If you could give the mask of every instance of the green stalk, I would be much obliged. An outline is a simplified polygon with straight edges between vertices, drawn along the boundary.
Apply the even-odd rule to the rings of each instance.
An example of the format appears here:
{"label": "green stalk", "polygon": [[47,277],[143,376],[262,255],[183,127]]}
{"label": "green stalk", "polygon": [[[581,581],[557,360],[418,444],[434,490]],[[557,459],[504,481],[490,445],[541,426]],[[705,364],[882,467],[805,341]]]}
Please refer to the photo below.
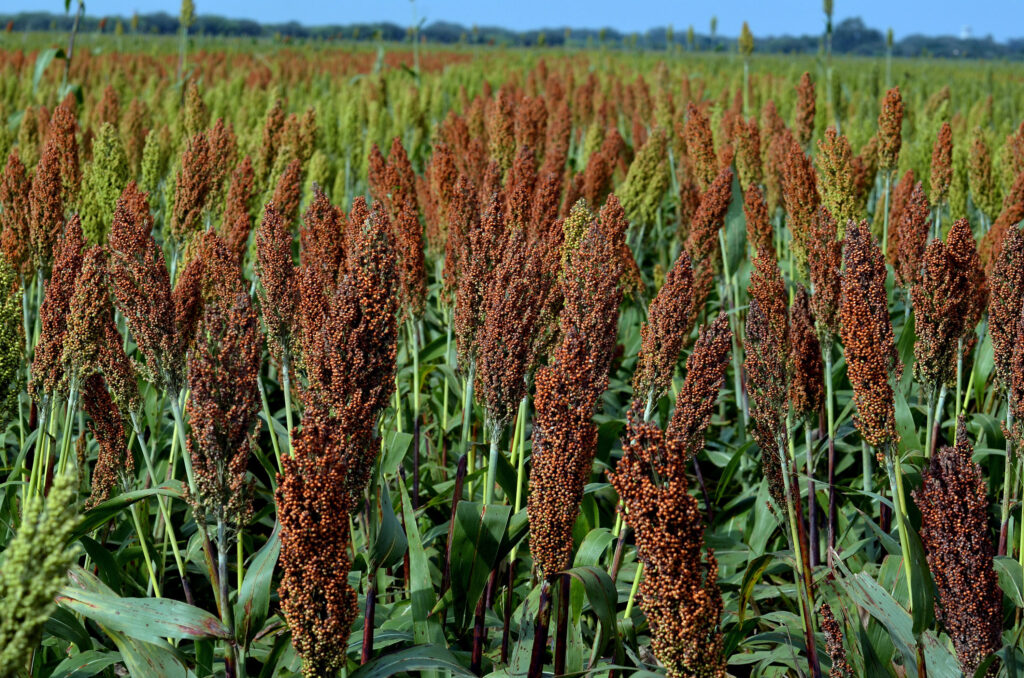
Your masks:
{"label": "green stalk", "polygon": [[926,418],[926,438],[924,448],[924,453],[926,458],[930,457],[932,429],[936,411],[935,392],[934,388],[929,387],[928,392]]}
{"label": "green stalk", "polygon": [[[464,387],[462,428],[461,433],[461,446],[463,453],[467,455],[467,476],[475,471],[475,449],[469,440],[470,434],[471,412],[473,400],[473,391],[475,372],[475,364],[471,362]],[[474,480],[467,480],[467,497],[472,500],[474,493]]]}
{"label": "green stalk", "polygon": [[278,470],[282,469],[280,445],[278,439],[277,433],[273,424],[274,420],[271,414],[267,397],[261,378],[257,378],[257,384],[265,417],[267,421],[270,436],[277,464]]}
{"label": "green stalk", "polygon": [[873,490],[872,475],[872,455],[869,447],[866,442],[862,441],[861,453],[862,461],[862,488],[865,493],[869,493]]}
{"label": "green stalk", "polygon": [[291,453],[293,425],[293,416],[291,403],[290,382],[290,359],[287,354],[283,356],[281,370],[281,386],[283,393],[285,406],[286,422],[288,432],[289,454]]}
{"label": "green stalk", "polygon": [[[743,415],[744,429],[749,428],[749,411],[743,406],[742,389],[740,348],[737,341],[738,331],[738,317],[731,312],[728,316],[731,332],[734,391],[737,407]],[[719,229],[719,241],[722,258],[723,274],[724,281],[722,297],[723,307],[727,307],[732,299],[731,289],[732,285],[728,263],[727,250],[723,230]]]}
{"label": "green stalk", "polygon": [[45,454],[45,446],[49,436],[44,432],[48,424],[48,416],[50,413],[51,404],[49,395],[44,399],[39,409],[39,433],[35,441],[33,457],[33,462],[30,470],[29,479],[23,501],[29,497],[34,495],[36,490],[36,485],[37,469],[42,462]]}
{"label": "green stalk", "polygon": [[157,580],[148,547],[137,511],[137,505],[133,503],[129,507],[137,535],[139,539],[145,564],[149,575],[150,585],[157,599],[161,597],[160,589]]}
{"label": "green stalk", "polygon": [[948,392],[947,388],[944,384],[940,389],[939,395],[933,415],[932,430],[928,433],[929,443],[926,453],[926,458],[930,458],[933,454],[934,448],[937,443],[938,431],[941,425],[944,405]]}
{"label": "green stalk", "polygon": [[794,455],[792,438],[789,434],[791,415],[787,414],[786,426],[789,449],[788,455],[784,444],[780,441],[778,451],[785,495],[785,501],[792,547],[794,555],[794,570],[795,584],[807,646],[807,654],[812,676],[819,674],[814,669],[817,663],[813,641],[814,637],[813,624],[813,607],[811,601],[812,592],[810,586],[809,573],[805,572],[802,548],[790,480],[790,460]]}
{"label": "green stalk", "polygon": [[[522,509],[525,472],[525,422],[528,410],[527,396],[524,396],[520,403],[517,418],[518,423],[517,434],[518,441],[517,474],[514,509],[514,513],[518,513]],[[512,548],[509,562],[514,564],[518,550],[519,541]]]}
{"label": "green stalk", "polygon": [[[1006,442],[1003,493],[1000,509],[1000,534],[997,555],[1007,555],[1007,548],[1010,504],[1012,489],[1014,485],[1012,441],[1008,435]],[[1008,399],[1006,425],[1008,430],[1012,429],[1013,423],[1013,413],[1012,402]],[[1024,523],[1021,528],[1024,530]]]}
{"label": "green stalk", "polygon": [[832,362],[832,348],[830,340],[824,350],[826,401],[825,399],[829,456],[829,495],[828,534],[829,560],[831,564],[831,550],[835,545],[835,493],[834,472],[835,452],[834,448],[835,442],[835,431]]}
{"label": "green stalk", "polygon": [[399,433],[403,433],[402,416],[401,393],[400,384],[396,373],[395,380],[394,402],[395,414],[395,418],[396,428]]}
{"label": "green stalk", "polygon": [[[172,549],[176,565],[180,577],[184,583],[185,570],[172,523],[169,515],[164,496],[157,494],[157,500],[158,506],[166,529],[166,533]],[[149,476],[155,486],[158,482],[151,456],[141,430],[137,413],[131,412],[130,417],[134,432]],[[140,533],[140,541],[143,538]]]}
{"label": "green stalk", "polygon": [[640,562],[638,562],[624,614],[623,619],[629,619],[642,576],[644,564],[641,560]]}
{"label": "green stalk", "polygon": [[884,450],[887,472],[890,484],[891,494],[896,501],[895,513],[908,591],[908,609],[913,614],[913,589],[911,571],[910,544],[907,523],[908,519],[906,509],[907,504],[900,465],[894,449],[889,445]]}
{"label": "green stalk", "polygon": [[494,490],[496,482],[496,468],[498,463],[499,449],[499,443],[501,432],[497,427],[493,427],[491,431],[491,436],[486,484],[483,489],[483,500],[484,504],[490,504],[494,496]]}
{"label": "green stalk", "polygon": [[884,183],[884,203],[883,226],[882,249],[883,256],[887,256],[887,250],[889,223],[889,207],[891,187],[892,177],[892,171],[886,168]]}
{"label": "green stalk", "polygon": [[69,453],[71,434],[73,427],[72,421],[77,405],[78,387],[76,383],[72,383],[68,397],[62,430],[61,447],[59,451],[58,464],[58,470],[61,474],[66,471]]}

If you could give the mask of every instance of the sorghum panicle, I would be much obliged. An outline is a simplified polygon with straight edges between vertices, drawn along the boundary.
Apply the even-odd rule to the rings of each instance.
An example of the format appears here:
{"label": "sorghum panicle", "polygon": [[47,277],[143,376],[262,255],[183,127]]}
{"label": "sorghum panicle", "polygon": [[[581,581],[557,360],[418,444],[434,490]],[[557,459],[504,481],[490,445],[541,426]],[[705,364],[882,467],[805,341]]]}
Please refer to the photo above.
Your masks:
{"label": "sorghum panicle", "polygon": [[927,245],[931,225],[929,204],[919,181],[914,186],[900,214],[898,222],[890,223],[889,244],[889,252],[895,252],[894,266],[897,284],[908,289],[917,283],[921,276],[922,261]]}
{"label": "sorghum panicle", "polygon": [[814,130],[814,121],[816,109],[816,100],[815,85],[808,72],[804,72],[797,86],[797,98],[794,125],[794,134],[799,145],[805,149],[809,147]]}
{"label": "sorghum panicle", "polygon": [[235,254],[238,262],[241,266],[247,251],[247,245],[252,225],[252,217],[250,213],[250,207],[254,194],[254,173],[251,156],[246,156],[235,168],[232,172],[226,198],[226,202],[219,232],[231,252]]}
{"label": "sorghum panicle", "polygon": [[30,183],[25,167],[15,150],[10,152],[3,172],[0,176],[0,204],[3,208],[0,212],[0,250],[18,275],[25,279],[30,278],[33,272],[33,262],[31,245],[29,195]]}
{"label": "sorghum panicle", "polygon": [[806,278],[808,273],[808,252],[811,223],[820,201],[817,191],[815,173],[811,160],[804,152],[795,137],[790,137],[789,148],[782,165],[782,193],[788,218],[787,225],[792,235],[792,246],[796,263],[802,277]]}
{"label": "sorghum panicle", "polygon": [[795,414],[809,421],[814,421],[824,400],[822,353],[810,304],[810,295],[802,285],[798,285],[790,312],[790,340],[792,375],[789,390],[789,400]]}
{"label": "sorghum panicle", "polygon": [[829,674],[830,678],[854,678],[853,668],[849,665],[846,655],[841,627],[835,618],[830,606],[826,603],[822,603],[820,610],[821,618],[821,628],[826,638],[826,648],[832,664]]}
{"label": "sorghum panicle", "polygon": [[746,320],[745,369],[748,376],[748,389],[750,401],[750,415],[753,422],[753,435],[761,451],[762,471],[767,479],[774,499],[781,506],[785,500],[778,452],[784,448],[787,438],[785,422],[789,407],[789,389],[790,357],[788,316],[785,303],[786,291],[773,252],[763,249],[755,258],[749,289],[750,303]]}
{"label": "sorghum panicle", "polygon": [[484,321],[478,331],[478,351],[475,384],[481,400],[485,406],[493,435],[500,436],[502,430],[509,425],[522,398],[527,390],[526,375],[530,365],[541,310],[534,295],[540,285],[541,265],[535,250],[531,250],[524,228],[514,228],[509,235],[494,269],[488,279],[482,303]]}
{"label": "sorghum panicle", "polygon": [[858,216],[858,202],[856,198],[856,179],[854,173],[852,151],[848,139],[843,135],[838,134],[835,128],[830,126],[826,131],[824,139],[818,140],[818,170],[817,175],[821,190],[821,202],[843,228],[851,220]]}
{"label": "sorghum panicle", "polygon": [[34,267],[43,271],[44,277],[48,277],[56,255],[55,249],[61,233],[65,227],[63,191],[61,181],[59,151],[52,143],[47,144],[32,179],[29,195],[29,232]]}
{"label": "sorghum panicle", "polygon": [[183,247],[190,244],[195,234],[201,231],[203,213],[206,207],[208,195],[213,188],[212,175],[209,170],[211,159],[209,142],[206,134],[201,132],[187,140],[175,178],[173,203],[168,224],[170,233],[178,244]]}
{"label": "sorghum panicle", "polygon": [[876,448],[897,442],[898,436],[895,425],[893,392],[890,381],[893,371],[900,369],[889,316],[885,284],[886,271],[880,248],[870,235],[865,221],[850,224],[845,240],[840,306],[840,331],[857,410],[855,422],[865,441]]}
{"label": "sorghum panicle", "polygon": [[246,522],[250,509],[250,483],[245,479],[260,404],[257,382],[259,376],[261,349],[257,319],[235,259],[219,237],[210,232],[204,239],[203,256],[208,260],[204,271],[205,301],[194,344],[188,355],[189,388],[188,414],[192,430],[188,445],[194,471],[197,496],[190,496],[194,509],[201,515],[240,526]]}
{"label": "sorghum panicle", "polygon": [[878,149],[879,167],[883,170],[892,170],[897,167],[899,155],[901,148],[901,135],[904,107],[899,88],[895,87],[888,90],[883,99],[878,120]]}
{"label": "sorghum panicle", "polygon": [[[940,448],[922,474],[922,487],[912,493],[921,512],[922,522],[920,534],[938,593],[937,615],[951,638],[960,664],[966,675],[974,675],[979,663],[1002,646],[1002,595],[993,565],[995,550],[989,533],[987,485],[980,468],[972,459],[973,450],[968,438],[963,417],[958,421],[957,446]],[[994,677],[999,667],[995,663],[986,674]]]}
{"label": "sorghum panicle", "polygon": [[625,520],[635,531],[638,558],[645,566],[639,592],[639,603],[651,627],[651,648],[671,678],[725,678],[726,663],[720,626],[723,604],[717,582],[718,566],[712,550],[704,552],[704,524],[697,500],[689,494],[686,475],[667,466],[664,461],[685,456],[679,440],[664,434],[656,425],[631,416],[627,421],[622,458],[608,478],[626,507]]}
{"label": "sorghum panicle", "polygon": [[744,212],[748,242],[755,253],[765,250],[770,251],[774,249],[774,230],[768,214],[768,209],[761,189],[756,185],[751,185],[744,192]]}
{"label": "sorghum panicle", "polygon": [[633,381],[634,401],[655,401],[668,391],[679,355],[688,337],[689,331],[688,321],[693,300],[693,274],[689,255],[682,251],[667,276],[664,284],[650,303],[647,320],[641,327],[641,344]]}
{"label": "sorghum panicle", "polygon": [[996,262],[990,277],[991,291],[988,308],[989,316],[988,324],[992,342],[997,380],[1004,390],[1009,391],[1011,384],[1012,364],[1015,347],[1020,344],[1022,339],[1018,333],[1022,306],[1024,302],[1024,235],[1017,226],[1008,229],[1004,237],[999,258]]}
{"label": "sorghum panicle", "polygon": [[[292,250],[292,234],[272,201],[265,206],[263,221],[256,235],[257,251],[255,272],[259,282],[258,291],[262,324],[267,337],[271,354],[280,362],[290,357],[293,346],[296,318],[296,309],[299,302],[297,279]],[[340,239],[340,229],[335,239]]]}
{"label": "sorghum panicle", "polygon": [[128,329],[146,362],[149,381],[159,381],[169,386],[180,385],[182,353],[177,350],[175,304],[162,249],[157,245],[152,236],[153,222],[146,194],[138,190],[134,182],[129,182],[115,208],[108,244],[110,255],[110,276],[117,308],[125,318]]}
{"label": "sorghum panicle", "polygon": [[291,454],[282,458],[282,473],[278,475],[276,499],[281,527],[280,567],[282,574],[279,589],[281,609],[291,631],[293,644],[303,660],[304,675],[311,677],[335,674],[345,663],[349,635],[358,611],[356,591],[348,585],[350,539],[349,516],[356,508],[347,489],[346,446],[348,442],[331,434],[329,426],[306,415],[300,430],[295,433]]}
{"label": "sorghum panicle", "polygon": [[86,503],[87,507],[93,507],[109,498],[112,490],[120,479],[133,477],[134,461],[131,452],[127,445],[123,421],[121,413],[111,398],[103,378],[99,373],[93,373],[84,380],[82,399],[83,406],[90,419],[89,429],[98,446],[97,461],[92,473],[91,493]]}
{"label": "sorghum panicle", "polygon": [[529,516],[531,549],[537,567],[544,576],[550,576],[568,566],[572,547],[572,533],[586,481],[590,475],[597,439],[597,429],[592,420],[599,397],[607,384],[621,292],[618,288],[620,269],[615,260],[613,244],[596,222],[592,221],[574,254],[568,260],[564,275],[565,304],[561,316],[561,342],[548,365],[539,371],[536,378],[534,446],[527,511]]}
{"label": "sorghum panicle", "polygon": [[690,460],[704,447],[704,434],[710,423],[711,416],[730,361],[732,335],[726,313],[722,311],[714,321],[701,328],[692,352],[686,362],[686,376],[677,396],[675,408],[666,433],[682,453],[672,462],[685,469]]}
{"label": "sorghum panicle", "polygon": [[41,333],[35,349],[29,386],[29,393],[38,400],[44,395],[50,395],[64,388],[66,376],[62,366],[63,351],[68,329],[68,313],[83,260],[84,240],[78,218],[74,216],[64,229],[55,248],[53,271],[40,310]]}
{"label": "sorghum panicle", "polygon": [[720,258],[719,231],[722,227],[731,198],[732,170],[728,168],[720,172],[703,196],[693,220],[685,246],[686,250],[694,264],[694,299],[690,313],[690,327],[693,327],[704,307],[713,286],[715,270]]}
{"label": "sorghum panicle", "polygon": [[273,192],[272,200],[277,206],[286,224],[291,227],[297,217],[300,202],[303,172],[302,161],[296,158],[290,161],[279,178]]}

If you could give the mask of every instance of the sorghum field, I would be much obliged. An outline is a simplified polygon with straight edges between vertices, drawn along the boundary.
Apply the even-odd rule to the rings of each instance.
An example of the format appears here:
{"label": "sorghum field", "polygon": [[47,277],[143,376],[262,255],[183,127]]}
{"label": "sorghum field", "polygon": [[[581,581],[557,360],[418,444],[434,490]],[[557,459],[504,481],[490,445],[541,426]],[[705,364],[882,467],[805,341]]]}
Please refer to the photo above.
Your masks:
{"label": "sorghum field", "polygon": [[0,677],[543,676],[1022,676],[1024,532],[1021,527],[1024,372],[1024,78],[1018,64],[782,56],[752,54],[748,33],[732,54],[642,53],[626,50],[447,48],[209,40],[190,46],[131,36],[81,36],[69,60],[62,35],[8,38],[0,51],[0,469]]}

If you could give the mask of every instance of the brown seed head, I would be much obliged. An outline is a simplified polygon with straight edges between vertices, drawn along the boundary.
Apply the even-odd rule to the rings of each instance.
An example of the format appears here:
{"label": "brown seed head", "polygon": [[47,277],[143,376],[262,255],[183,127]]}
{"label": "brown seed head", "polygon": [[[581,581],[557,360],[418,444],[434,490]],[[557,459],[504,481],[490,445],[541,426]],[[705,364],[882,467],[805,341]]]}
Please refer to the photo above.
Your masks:
{"label": "brown seed head", "polygon": [[901,369],[893,337],[892,326],[889,318],[885,282],[886,271],[880,248],[870,235],[865,221],[849,226],[845,240],[840,309],[840,331],[857,409],[856,424],[866,442],[877,448],[897,442],[893,395],[889,377]]}
{"label": "brown seed head", "polygon": [[247,251],[247,245],[252,225],[252,218],[250,208],[254,194],[254,173],[251,156],[247,156],[233,170],[227,194],[224,212],[219,231],[229,250],[235,254],[237,261],[241,266]]}
{"label": "brown seed head", "polygon": [[830,348],[839,331],[838,315],[841,291],[842,242],[838,237],[836,223],[826,208],[820,206],[812,219],[810,246],[808,250],[810,277],[813,290],[811,301],[811,309],[816,322],[819,339],[823,346]]}
{"label": "brown seed head", "polygon": [[815,419],[823,402],[823,369],[821,348],[816,331],[815,320],[810,309],[810,296],[804,286],[798,286],[790,312],[790,340],[792,375],[789,391],[789,400],[795,414],[810,421]]}
{"label": "brown seed head", "polygon": [[116,205],[108,241],[110,256],[110,277],[117,308],[125,318],[128,329],[146,361],[146,377],[151,381],[159,381],[165,385],[179,384],[183,354],[176,349],[175,306],[163,253],[152,237],[153,221],[146,194],[138,190],[134,182],[129,182]]}
{"label": "brown seed head", "polygon": [[1018,327],[1024,300],[1024,235],[1017,226],[1006,230],[999,257],[990,276],[991,291],[988,308],[989,316],[989,327],[993,348],[997,380],[1005,392],[1011,388],[1012,364],[1015,347],[1021,343]]}
{"label": "brown seed head", "polygon": [[625,520],[635,531],[638,557],[645,567],[640,589],[639,604],[650,624],[652,649],[670,677],[700,676],[706,678],[724,678],[727,674],[720,624],[723,605],[717,582],[717,563],[711,550],[704,554],[703,521],[697,500],[689,494],[686,475],[673,473],[666,465],[666,460],[685,457],[678,440],[664,434],[656,425],[630,417],[623,442],[623,456],[609,479],[625,505]]}
{"label": "brown seed head", "polygon": [[115,485],[119,480],[131,478],[134,470],[134,461],[127,444],[122,416],[112,400],[102,376],[95,372],[85,379],[82,391],[82,400],[83,406],[90,419],[89,429],[98,446],[97,461],[92,473],[90,495],[86,502],[86,506],[92,508],[108,499]]}
{"label": "brown seed head", "polygon": [[642,403],[646,401],[655,402],[668,391],[679,355],[688,337],[690,310],[693,299],[693,274],[689,255],[682,251],[666,278],[665,282],[650,304],[646,323],[641,326],[641,345],[633,381],[634,402]]}
{"label": "brown seed head", "polygon": [[694,326],[709,297],[719,259],[719,230],[722,228],[731,198],[732,170],[727,168],[718,175],[703,196],[693,220],[685,246],[686,250],[694,264],[694,300],[690,313],[690,327]]}
{"label": "brown seed head", "polygon": [[782,189],[785,206],[788,216],[787,224],[792,234],[792,245],[796,262],[802,277],[806,279],[808,272],[808,252],[811,224],[820,201],[817,190],[814,170],[810,158],[805,154],[795,138],[791,138],[789,149],[782,166]]}
{"label": "brown seed head", "polygon": [[0,204],[3,208],[0,212],[0,250],[18,275],[24,279],[33,276],[33,262],[31,242],[29,197],[31,185],[24,166],[16,151],[11,151],[3,171],[0,175]]}
{"label": "brown seed head", "polygon": [[794,123],[794,134],[799,145],[803,148],[808,148],[814,131],[814,123],[816,104],[815,85],[808,72],[804,72],[797,87],[797,98]]}
{"label": "brown seed head", "polygon": [[922,261],[930,232],[930,207],[920,182],[914,186],[899,216],[898,222],[894,223],[890,222],[890,235],[889,252],[895,252],[895,272],[897,284],[908,289],[918,282],[921,276]]}
{"label": "brown seed head", "polygon": [[34,268],[43,270],[44,277],[48,277],[56,254],[54,250],[58,239],[65,226],[63,193],[61,177],[60,152],[56,145],[48,142],[34,174],[29,195],[30,235]]}
{"label": "brown seed head", "polygon": [[676,404],[666,435],[683,453],[672,463],[679,464],[676,474],[682,477],[689,462],[704,446],[704,435],[710,423],[710,419],[720,391],[730,359],[732,335],[727,316],[723,311],[713,322],[701,328],[693,350],[686,362],[686,376],[676,399]]}
{"label": "brown seed head", "polygon": [[36,346],[32,364],[29,392],[36,400],[64,389],[66,385],[66,375],[63,368],[63,352],[68,330],[67,320],[76,282],[82,267],[84,242],[79,219],[76,215],[66,226],[57,243],[52,275],[46,287],[45,295],[39,312],[41,328],[40,336]]}
{"label": "brown seed head", "polygon": [[703,111],[691,102],[687,107],[687,117],[682,136],[686,147],[687,155],[692,159],[694,173],[699,189],[703,193],[708,191],[719,174],[719,168],[709,121]]}
{"label": "brown seed head", "polygon": [[251,483],[246,480],[247,467],[254,439],[260,403],[257,382],[259,377],[261,348],[256,316],[233,256],[218,236],[209,233],[203,244],[208,263],[204,270],[207,295],[194,344],[188,355],[189,386],[191,393],[187,406],[192,431],[188,442],[197,494],[189,497],[196,513],[217,521],[227,521],[238,528],[246,522],[251,511]]}
{"label": "brown seed head", "polygon": [[305,676],[331,675],[345,664],[349,633],[358,612],[356,591],[348,585],[351,539],[348,516],[356,509],[346,488],[348,472],[343,461],[350,453],[348,446],[355,443],[330,434],[330,426],[307,415],[300,430],[295,433],[291,454],[283,458],[276,496],[281,528],[280,566],[282,574],[279,592],[282,612],[291,631],[293,644],[303,660]]}
{"label": "brown seed head", "polygon": [[621,269],[615,262],[613,245],[596,222],[591,222],[579,246],[566,263],[563,280],[565,303],[561,316],[561,341],[549,365],[538,372],[536,382],[533,466],[530,475],[531,492],[528,502],[531,548],[535,562],[544,576],[550,576],[568,566],[572,545],[572,533],[586,481],[590,475],[597,439],[597,429],[591,420],[600,396],[608,383],[608,371],[617,335],[618,306],[621,299],[618,279]]}
{"label": "brown seed head", "polygon": [[[1002,646],[1002,595],[993,565],[995,551],[989,533],[987,484],[978,465],[972,461],[972,450],[962,416],[958,423],[957,446],[939,449],[922,475],[923,486],[912,494],[922,514],[921,538],[938,593],[937,615],[951,638],[964,675],[974,675],[979,664]],[[986,675],[994,676],[999,665],[995,665]]]}
{"label": "brown seed head", "polygon": [[879,167],[883,170],[892,170],[897,167],[901,144],[901,131],[904,112],[904,107],[899,88],[895,87],[888,90],[882,102],[881,109],[878,119],[878,149]]}
{"label": "brown seed head", "polygon": [[770,251],[774,249],[774,234],[772,225],[769,218],[767,206],[760,188],[756,185],[752,185],[744,191],[744,212],[748,242],[755,253],[762,250]]}

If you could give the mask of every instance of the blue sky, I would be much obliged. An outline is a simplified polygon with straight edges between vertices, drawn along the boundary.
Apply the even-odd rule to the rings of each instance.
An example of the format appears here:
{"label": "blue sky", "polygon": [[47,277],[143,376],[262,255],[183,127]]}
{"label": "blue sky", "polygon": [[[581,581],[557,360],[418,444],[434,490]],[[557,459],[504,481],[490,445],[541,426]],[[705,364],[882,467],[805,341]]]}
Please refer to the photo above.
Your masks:
{"label": "blue sky", "polygon": [[[482,0],[471,2],[455,0],[416,0],[415,9],[421,19],[454,21],[467,25],[498,25],[514,29],[550,28],[568,25],[595,28],[607,26],[630,32],[672,23],[678,32],[690,25],[706,33],[713,13],[718,17],[718,33],[737,36],[742,21],[748,20],[755,35],[817,33],[823,28],[822,0],[719,0],[712,2],[649,0]],[[975,37],[993,36],[997,41],[1024,35],[1024,0],[980,0],[973,2],[933,0],[929,2],[896,0],[835,0],[836,17],[861,16],[870,27],[892,27],[897,38],[913,33],[959,35],[967,26]],[[412,22],[413,4],[408,0],[329,0],[325,2],[283,2],[279,0],[248,0],[244,3],[228,0],[195,0],[198,12],[276,22],[294,20],[307,24],[369,22],[387,20],[404,26]],[[86,5],[89,15],[130,15],[133,11],[146,12],[162,10],[176,15],[180,2],[176,0],[88,0]],[[4,10],[62,8],[61,0],[6,0]]]}

